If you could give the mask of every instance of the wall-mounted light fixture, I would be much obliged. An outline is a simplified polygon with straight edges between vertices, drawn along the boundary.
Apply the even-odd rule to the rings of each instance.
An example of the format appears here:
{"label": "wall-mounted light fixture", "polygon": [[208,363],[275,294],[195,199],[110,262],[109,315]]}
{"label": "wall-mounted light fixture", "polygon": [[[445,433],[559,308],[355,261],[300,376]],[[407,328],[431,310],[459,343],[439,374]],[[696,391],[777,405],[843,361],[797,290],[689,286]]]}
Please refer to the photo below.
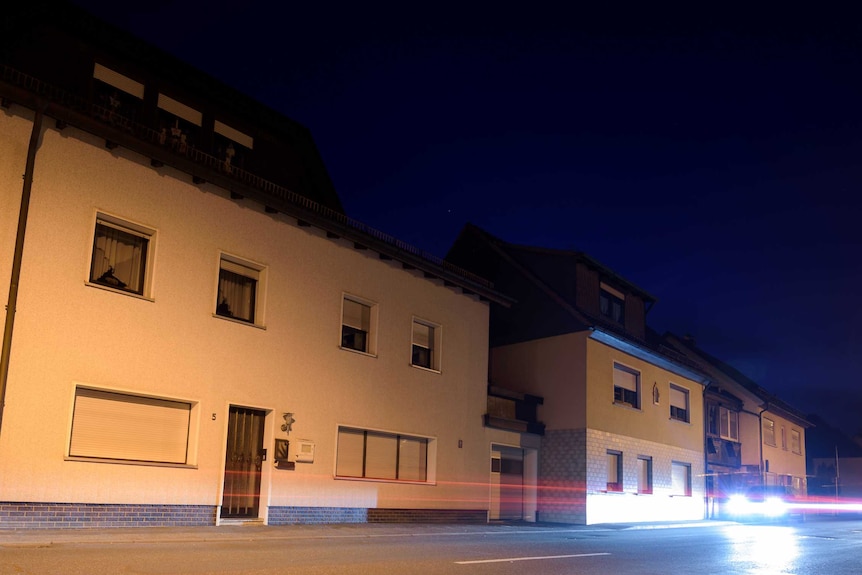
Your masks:
{"label": "wall-mounted light fixture", "polygon": [[286,412],[283,415],[284,422],[281,426],[281,430],[285,432],[289,435],[290,431],[291,431],[292,425],[296,421],[293,416],[295,414]]}

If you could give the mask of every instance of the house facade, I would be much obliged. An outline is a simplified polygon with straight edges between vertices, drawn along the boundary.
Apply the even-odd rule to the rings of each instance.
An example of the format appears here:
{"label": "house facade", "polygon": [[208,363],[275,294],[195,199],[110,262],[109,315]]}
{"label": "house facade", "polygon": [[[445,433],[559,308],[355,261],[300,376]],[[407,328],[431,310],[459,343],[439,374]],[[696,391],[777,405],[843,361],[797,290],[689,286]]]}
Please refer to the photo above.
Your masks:
{"label": "house facade", "polygon": [[497,287],[517,300],[511,307],[492,306],[491,317],[490,379],[498,386],[544,400],[539,408],[544,429],[539,448],[537,513],[539,520],[582,524],[703,518],[704,512],[703,390],[708,378],[685,361],[664,354],[650,340],[644,315],[655,298],[582,253],[512,245],[474,226],[465,227],[446,259],[494,282]]}
{"label": "house facade", "polygon": [[733,494],[742,493],[751,486],[764,485],[782,485],[791,488],[794,493],[804,497],[807,493],[806,454],[805,430],[812,425],[800,412],[763,388],[735,369],[698,348],[691,338],[665,334],[664,341],[672,348],[698,364],[703,371],[708,374],[711,382],[705,394],[706,406],[705,450],[707,457],[707,483],[708,513],[712,516],[721,516],[723,503]]}
{"label": "house facade", "polygon": [[16,34],[5,36],[0,85],[0,294],[8,299],[0,396],[0,528],[342,522],[401,520],[487,520],[490,508],[488,463],[501,446],[522,449],[522,433],[482,427],[487,408],[489,302],[511,303],[485,280],[346,217],[307,129],[68,6],[17,14]]}

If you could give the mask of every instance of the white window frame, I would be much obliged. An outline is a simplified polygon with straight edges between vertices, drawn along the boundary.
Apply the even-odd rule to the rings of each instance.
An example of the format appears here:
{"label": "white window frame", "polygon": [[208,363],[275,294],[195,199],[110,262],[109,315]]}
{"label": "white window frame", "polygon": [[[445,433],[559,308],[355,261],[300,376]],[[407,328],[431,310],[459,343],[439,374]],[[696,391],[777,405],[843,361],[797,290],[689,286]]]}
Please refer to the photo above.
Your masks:
{"label": "white window frame", "polygon": [[[91,241],[89,247],[86,285],[148,300],[152,300],[153,269],[156,247],[156,230],[150,227],[100,211],[95,214],[92,229]],[[145,253],[138,263],[139,271],[143,276],[140,281],[140,290],[134,289],[128,289],[99,279],[107,274],[129,285],[127,281],[104,269],[105,262],[97,262],[97,242],[100,236],[99,231],[100,227],[116,230],[127,235],[139,237],[146,241]],[[110,259],[103,253],[102,257],[109,262],[109,267],[113,268],[116,263],[110,266]]]}
{"label": "white window frame", "polygon": [[[732,410],[726,407],[718,405],[718,426],[719,435],[722,439],[726,439],[737,442],[739,441],[739,427],[738,425],[739,415],[738,411]],[[726,412],[727,416],[726,421],[723,416]],[[724,422],[727,421],[727,426],[725,427]]]}
{"label": "white window frame", "polygon": [[[639,410],[641,409],[642,402],[641,383],[641,375],[640,371],[615,361],[613,364],[613,400],[615,405],[620,405]],[[631,390],[626,381],[617,377],[618,372],[634,376],[635,380],[635,390]],[[626,391],[635,392],[636,405],[630,402],[625,400]],[[623,399],[618,399],[619,395]],[[616,392],[619,388],[620,392]]]}
{"label": "white window frame", "polygon": [[[433,371],[438,373],[441,371],[442,331],[442,327],[438,324],[413,316],[411,326],[411,366],[418,368]],[[424,365],[414,362],[415,350],[416,347],[427,349],[430,357],[429,365]],[[423,341],[421,335],[417,339],[417,325],[426,328],[430,331],[429,337],[425,338],[429,341]]]}
{"label": "white window frame", "polygon": [[644,495],[653,494],[653,459],[649,456],[641,456],[643,455],[637,457],[638,470],[638,494]]}
{"label": "white window frame", "polygon": [[[342,299],[340,348],[344,350],[375,357],[377,353],[377,334],[378,312],[378,304],[369,300],[347,293],[342,293]],[[365,349],[360,349],[346,345],[344,345],[345,339],[345,326],[363,333],[365,333]],[[347,317],[348,308],[345,302],[350,302],[368,308],[368,316],[367,320],[361,320],[359,324],[355,325],[358,321]]]}
{"label": "white window frame", "polygon": [[253,138],[250,136],[218,120],[215,120],[214,125],[214,132],[221,135],[230,140],[249,149],[249,150],[253,149]]}
{"label": "white window frame", "polygon": [[[239,257],[222,251],[219,256],[219,265],[216,277],[216,296],[213,317],[228,320],[247,325],[252,325],[259,328],[265,328],[264,315],[266,299],[267,267],[263,264]],[[220,307],[225,297],[221,289],[221,274],[223,270],[254,280],[253,310],[252,317],[247,319],[233,314],[228,316]]]}
{"label": "white window frame", "polygon": [[692,473],[691,464],[685,462],[671,461],[671,496],[686,497],[692,497]]}
{"label": "white window frame", "polygon": [[[336,429],[336,440],[333,475],[336,480],[342,480],[423,485],[436,485],[437,438],[413,433],[407,433],[348,425],[338,425]],[[382,462],[391,466],[395,473],[395,477],[376,477],[373,472],[368,472],[368,443],[369,437],[380,446],[394,440],[393,453],[394,461]],[[425,453],[425,478],[421,480],[413,478],[408,479],[398,478],[402,472],[401,463],[401,450],[413,446],[412,442],[417,442],[416,445],[421,445],[424,441]],[[345,472],[345,467],[352,467],[361,467],[361,471]],[[346,453],[345,449],[361,449],[362,453]],[[375,465],[380,466],[381,462],[377,461]]]}
{"label": "white window frame", "polygon": [[802,446],[801,436],[801,432],[799,430],[791,428],[790,437],[791,435],[791,451],[796,454],[801,454],[802,452],[801,446]]}
{"label": "white window frame", "polygon": [[777,446],[775,428],[775,421],[767,417],[762,418],[763,424],[762,422],[763,444],[775,447]]}
{"label": "white window frame", "polygon": [[77,384],[73,387],[69,431],[66,454],[66,460],[150,466],[195,467],[199,406],[198,402],[185,399]]}
{"label": "white window frame", "polygon": [[[601,281],[600,286],[599,311],[602,316],[613,322],[621,325],[625,325],[625,294]],[[615,305],[619,305],[619,317],[614,317],[613,308]],[[601,310],[603,300],[607,300],[607,310]]]}
{"label": "white window frame", "polygon": [[[670,391],[669,396],[669,401],[670,419],[686,423],[690,423],[691,419],[691,410],[690,391],[686,388],[670,382],[669,387]],[[680,411],[682,411],[682,415],[680,417]],[[678,405],[680,403],[685,405]],[[682,397],[680,399],[680,393]]]}
{"label": "white window frame", "polygon": [[606,488],[607,492],[619,493],[624,491],[623,468],[623,453],[619,451],[607,449],[606,453],[607,469],[607,475]]}
{"label": "white window frame", "polygon": [[95,63],[93,77],[109,85],[143,101],[145,88],[144,84],[136,81],[126,76],[99,63]]}

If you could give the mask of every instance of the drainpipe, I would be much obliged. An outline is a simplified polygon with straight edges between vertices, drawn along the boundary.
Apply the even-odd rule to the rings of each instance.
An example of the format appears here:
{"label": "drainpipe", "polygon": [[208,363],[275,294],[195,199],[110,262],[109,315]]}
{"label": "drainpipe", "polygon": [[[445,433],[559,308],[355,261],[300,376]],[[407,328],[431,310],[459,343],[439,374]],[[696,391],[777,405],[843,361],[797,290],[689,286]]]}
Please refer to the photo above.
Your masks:
{"label": "drainpipe", "polygon": [[6,316],[2,344],[2,351],[0,351],[0,429],[2,424],[11,350],[12,337],[17,300],[25,233],[28,216],[36,153],[39,145],[44,110],[46,105],[41,102],[37,106],[27,156],[18,222],[16,238],[6,312]]}
{"label": "drainpipe", "polygon": [[761,485],[765,485],[766,471],[764,467],[763,448],[763,433],[762,414],[769,409],[768,401],[760,410],[758,414],[759,424],[759,434],[760,440],[759,444],[760,464],[760,477]]}
{"label": "drainpipe", "polygon": [[[702,396],[703,412],[703,436],[704,440],[703,447],[705,488],[707,483],[712,483],[712,491],[715,487],[714,483],[715,481],[714,476],[711,475],[708,460],[708,448],[707,443],[709,440],[708,435],[709,417],[708,408],[707,393],[712,383],[708,381],[704,387]],[[714,500],[710,495],[709,490],[705,489],[705,498],[706,514],[707,519],[712,519],[714,514],[713,511]]]}

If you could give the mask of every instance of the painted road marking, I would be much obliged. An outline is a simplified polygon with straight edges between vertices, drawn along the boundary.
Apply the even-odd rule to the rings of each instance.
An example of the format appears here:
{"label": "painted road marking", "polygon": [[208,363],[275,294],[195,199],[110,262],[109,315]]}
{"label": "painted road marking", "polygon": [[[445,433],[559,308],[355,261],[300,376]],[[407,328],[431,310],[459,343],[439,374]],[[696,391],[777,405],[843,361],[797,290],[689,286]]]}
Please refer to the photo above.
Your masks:
{"label": "painted road marking", "polygon": [[543,556],[521,557],[498,559],[477,560],[465,561],[456,561],[455,564],[464,565],[508,562],[540,560],[554,559],[587,557],[600,556],[606,556],[611,554],[603,552],[604,553],[592,553],[565,555]]}

